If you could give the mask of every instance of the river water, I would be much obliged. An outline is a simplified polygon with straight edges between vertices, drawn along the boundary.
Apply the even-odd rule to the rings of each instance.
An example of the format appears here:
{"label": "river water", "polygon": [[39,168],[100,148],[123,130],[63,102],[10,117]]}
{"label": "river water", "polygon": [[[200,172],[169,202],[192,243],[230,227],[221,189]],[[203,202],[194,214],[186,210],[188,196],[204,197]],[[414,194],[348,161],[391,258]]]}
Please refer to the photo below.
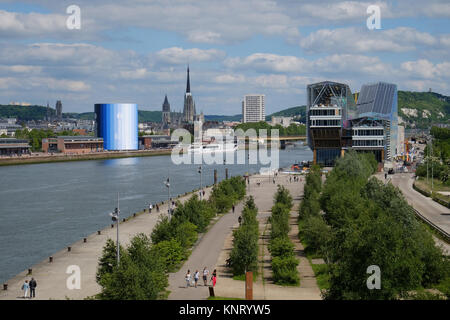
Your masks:
{"label": "river water", "polygon": [[[197,171],[198,165],[174,165],[170,156],[143,157],[24,165],[0,167],[0,283],[4,282],[56,252],[86,236],[111,224],[109,214],[116,206],[117,192],[120,192],[120,201],[121,217],[126,217],[147,207],[150,202],[154,203],[167,200],[167,189],[163,183],[170,175],[171,195],[176,196],[200,187],[200,177]],[[225,178],[225,167],[229,168],[229,176],[242,175],[249,171],[252,173],[259,172],[260,164],[218,164],[216,165],[203,165],[202,185],[210,185],[214,182],[213,171],[217,169],[219,181]],[[285,167],[302,160],[312,160],[312,151],[307,147],[298,145],[279,151],[279,167]]]}

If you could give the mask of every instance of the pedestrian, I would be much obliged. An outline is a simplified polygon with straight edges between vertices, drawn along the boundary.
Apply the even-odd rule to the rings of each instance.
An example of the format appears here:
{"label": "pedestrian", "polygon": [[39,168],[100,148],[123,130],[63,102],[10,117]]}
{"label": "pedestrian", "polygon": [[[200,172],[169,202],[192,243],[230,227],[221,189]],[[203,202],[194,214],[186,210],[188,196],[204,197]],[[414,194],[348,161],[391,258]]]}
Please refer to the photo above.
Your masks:
{"label": "pedestrian", "polygon": [[275,184],[275,179],[273,179],[273,184]]}
{"label": "pedestrian", "polygon": [[195,288],[197,288],[197,284],[199,279],[199,272],[197,269],[194,274]]}
{"label": "pedestrian", "polygon": [[204,286],[207,286],[207,278],[209,274],[209,271],[206,266],[205,266],[203,270],[203,276]]}
{"label": "pedestrian", "polygon": [[35,296],[35,289],[37,286],[36,280],[33,278],[32,278],[29,284],[30,288],[30,298],[34,298]]}
{"label": "pedestrian", "polygon": [[160,205],[156,204],[156,209],[159,214],[159,206]]}
{"label": "pedestrian", "polygon": [[190,286],[191,276],[190,270],[188,270],[186,276],[185,275],[186,284],[186,288],[188,288]]}
{"label": "pedestrian", "polygon": [[153,212],[152,211],[152,209],[153,207],[151,203],[149,205],[149,213]]}
{"label": "pedestrian", "polygon": [[235,206],[233,203],[232,208],[232,212],[235,213]]}
{"label": "pedestrian", "polygon": [[240,215],[238,218],[239,225],[241,225],[242,218]]}
{"label": "pedestrian", "polygon": [[289,180],[289,182],[292,183],[292,177],[290,175]]}
{"label": "pedestrian", "polygon": [[215,268],[212,274],[211,280],[213,285],[214,288],[215,286],[217,277],[217,273]]}
{"label": "pedestrian", "polygon": [[27,298],[28,291],[29,289],[29,285],[28,280],[25,280],[24,284],[22,285],[22,289],[24,292],[24,298]]}
{"label": "pedestrian", "polygon": [[202,191],[203,195],[204,197],[205,195],[205,190]]}

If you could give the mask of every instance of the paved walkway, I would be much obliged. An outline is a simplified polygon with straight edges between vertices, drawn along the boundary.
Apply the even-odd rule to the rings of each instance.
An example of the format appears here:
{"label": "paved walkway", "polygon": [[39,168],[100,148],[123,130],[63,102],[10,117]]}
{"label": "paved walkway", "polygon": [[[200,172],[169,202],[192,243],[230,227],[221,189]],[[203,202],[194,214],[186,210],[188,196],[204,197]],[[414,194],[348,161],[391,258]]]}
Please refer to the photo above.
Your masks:
{"label": "paved walkway", "polygon": [[[294,209],[291,214],[290,222],[291,228],[289,235],[295,246],[296,255],[299,259],[299,264],[298,269],[300,276],[300,287],[282,286],[274,284],[272,279],[271,258],[268,248],[268,244],[270,237],[270,226],[267,222],[273,202],[273,196],[264,196],[265,202],[260,201],[260,197],[254,199],[259,210],[258,217],[259,222],[260,238],[259,273],[256,280],[253,284],[253,300],[321,300],[320,291],[316,282],[313,270],[303,252],[303,247],[298,239],[297,207],[300,200],[300,196],[303,192],[303,182],[295,182],[289,183],[285,176],[280,176],[280,181],[292,193],[294,200]],[[225,266],[225,262],[232,248],[232,240],[233,242],[232,229],[225,240],[223,248],[217,261],[218,271],[219,276],[215,292],[216,296],[224,297],[245,298],[245,281],[233,280],[231,270]],[[232,228],[237,228],[239,224],[235,224]]]}
{"label": "paved walkway", "polygon": [[[199,285],[197,288],[190,287],[186,289],[185,275],[188,269],[193,273],[198,269],[200,273],[206,265],[211,274],[214,269],[218,270],[217,286],[219,286],[223,275],[220,270],[221,265],[217,264],[218,259],[222,251],[226,238],[238,224],[238,218],[243,207],[243,201],[236,206],[234,215],[231,211],[219,218],[215,223],[201,239],[197,245],[193,250],[189,258],[184,264],[178,272],[170,274],[169,279],[169,289],[171,292],[168,299],[183,300],[193,300],[206,299],[209,295],[209,291],[208,286],[203,286],[203,282],[200,275]],[[285,181],[285,177],[280,177],[276,178],[276,184],[272,183],[268,176],[261,176],[257,175],[251,177],[250,191],[247,190],[247,195],[251,195],[255,198],[255,202],[268,210],[271,206],[273,201],[273,194],[275,193],[278,183]],[[260,186],[256,186],[259,181]]]}
{"label": "paved walkway", "polygon": [[[70,253],[66,248],[54,254],[52,263],[47,259],[31,267],[32,269],[32,275],[27,275],[28,271],[24,271],[8,281],[8,291],[0,290],[0,300],[22,299],[23,293],[20,288],[25,280],[30,280],[32,276],[37,280],[36,299],[46,300],[53,299],[59,300],[64,299],[82,299],[99,293],[101,289],[97,283],[95,277],[99,260],[104,246],[108,238],[112,239],[116,242],[116,227],[112,228],[109,226],[101,231],[100,236],[96,233],[87,237],[87,242],[83,243],[83,239],[71,245]],[[153,209],[151,214],[147,213],[139,213],[125,222],[120,223],[119,231],[120,243],[124,246],[128,245],[132,237],[139,233],[143,233],[150,235],[159,218],[160,215],[167,215],[167,203],[160,207],[160,214],[156,213],[156,209]],[[68,290],[66,282],[70,274],[66,274],[66,269],[72,265],[76,265],[80,267],[81,275],[81,289]],[[191,194],[178,198],[182,202],[190,198]],[[205,188],[205,196],[209,197],[211,188]]]}

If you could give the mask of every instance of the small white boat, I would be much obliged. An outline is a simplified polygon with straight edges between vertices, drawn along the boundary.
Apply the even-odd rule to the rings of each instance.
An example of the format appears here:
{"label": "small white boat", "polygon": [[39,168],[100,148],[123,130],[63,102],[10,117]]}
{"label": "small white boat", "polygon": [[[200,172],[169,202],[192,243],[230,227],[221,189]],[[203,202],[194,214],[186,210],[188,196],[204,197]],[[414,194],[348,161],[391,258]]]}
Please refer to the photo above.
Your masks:
{"label": "small white boat", "polygon": [[193,153],[214,153],[231,152],[235,152],[238,148],[238,147],[237,143],[232,143],[228,142],[224,143],[213,143],[205,144],[199,143],[197,142],[190,145],[188,149],[188,153],[192,154]]}

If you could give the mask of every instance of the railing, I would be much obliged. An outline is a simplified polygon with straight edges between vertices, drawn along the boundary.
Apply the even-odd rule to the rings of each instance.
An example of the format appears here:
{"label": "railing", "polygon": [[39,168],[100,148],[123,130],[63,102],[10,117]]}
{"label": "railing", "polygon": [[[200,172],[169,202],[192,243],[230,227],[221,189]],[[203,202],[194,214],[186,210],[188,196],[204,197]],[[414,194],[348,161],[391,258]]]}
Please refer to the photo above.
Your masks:
{"label": "railing", "polygon": [[444,238],[447,243],[450,243],[450,234],[434,223],[424,216],[417,210],[414,207],[413,209],[414,211],[419,218],[430,226],[434,229]]}

